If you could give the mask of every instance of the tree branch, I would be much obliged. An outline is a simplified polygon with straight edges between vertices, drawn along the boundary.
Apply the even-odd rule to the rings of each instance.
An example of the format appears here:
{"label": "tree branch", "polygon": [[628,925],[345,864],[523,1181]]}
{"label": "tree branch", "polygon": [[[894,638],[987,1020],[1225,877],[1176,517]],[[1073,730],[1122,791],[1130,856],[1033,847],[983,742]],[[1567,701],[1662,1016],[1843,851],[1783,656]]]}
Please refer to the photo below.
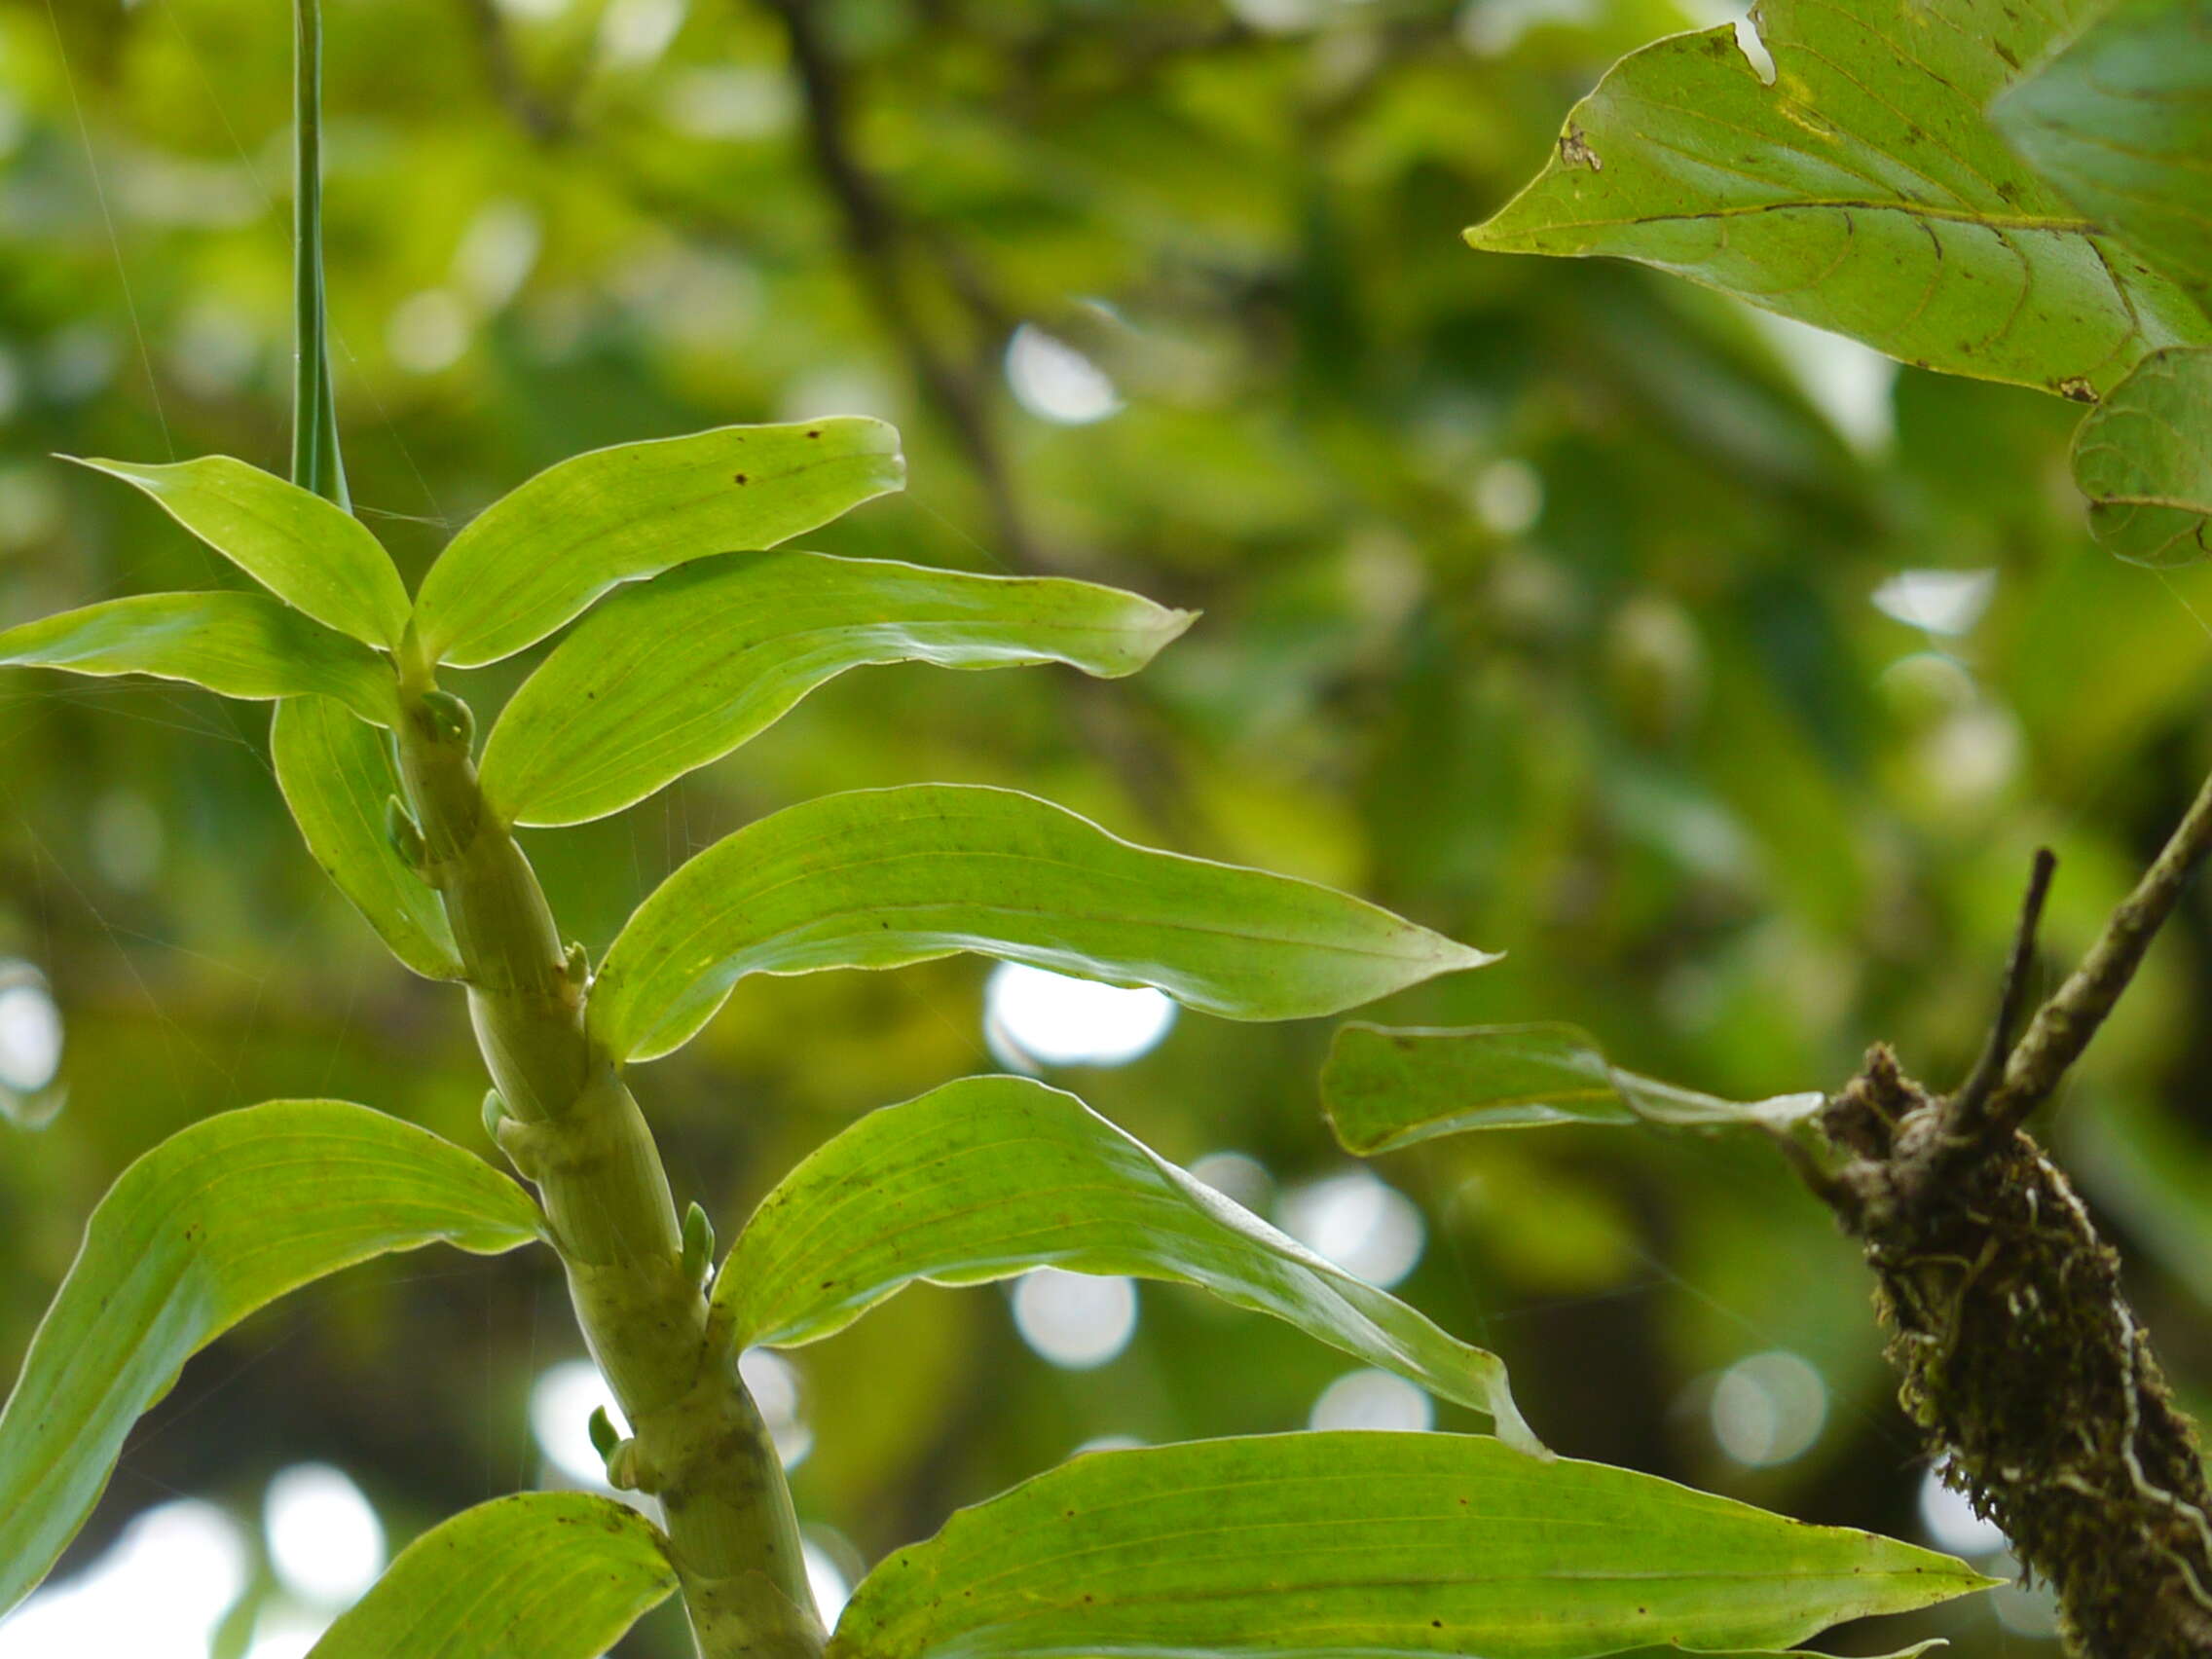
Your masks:
{"label": "tree branch", "polygon": [[2054,1090],[2066,1072],[2081,1055],[2127,987],[2156,936],[2212,848],[2212,777],[2208,777],[2182,820],[2127,899],[2117,907],[2098,940],[2057,992],[2043,1006],[2007,1062],[2003,1077],[1987,1101],[1983,1133],[1995,1136],[2015,1127]]}
{"label": "tree branch", "polygon": [[1972,1073],[1950,1100],[1949,1115],[1951,1131],[1962,1138],[1972,1138],[1981,1124],[1989,1099],[2005,1073],[2027,1004],[2040,921],[2056,861],[2048,848],[2040,848],[2033,859],[2030,881],[2001,990],[1999,1008],[1988,1041]]}
{"label": "tree branch", "polygon": [[1988,1046],[1970,1078],[1946,1100],[1909,1080],[1883,1047],[1818,1120],[1830,1145],[1851,1155],[1839,1169],[1800,1156],[1798,1172],[1863,1245],[1904,1406],[1921,1424],[1950,1482],[2003,1528],[2018,1559],[2056,1590],[2069,1649],[2089,1659],[2198,1659],[2212,1650],[2212,1498],[2193,1425],[2180,1412],[2120,1282],[2120,1264],[2065,1177],[2019,1125],[2055,1089],[2118,1002],[2212,845],[2212,780],[2208,779],[2174,832],[2077,968],[2015,1042],[2053,860],[2038,852]]}
{"label": "tree branch", "polygon": [[532,88],[520,65],[504,22],[494,0],[461,0],[476,38],[479,56],[493,95],[537,143],[553,143],[570,136],[573,126],[568,111],[545,100]]}
{"label": "tree branch", "polygon": [[982,318],[1001,314],[985,297],[975,273],[938,243],[913,232],[878,181],[860,161],[851,141],[847,82],[823,31],[820,6],[812,0],[762,0],[783,27],[801,92],[809,153],[838,213],[851,264],[886,328],[903,350],[920,387],[947,424],[983,489],[995,533],[1010,564],[1028,572],[1051,568],[1018,504],[989,414],[979,376],[940,349],[921,321],[921,309],[912,286],[908,243],[929,244],[948,270],[949,286]]}
{"label": "tree branch", "polygon": [[[1040,538],[1021,503],[992,418],[987,375],[1010,322],[974,267],[950,240],[910,223],[860,158],[851,140],[848,83],[824,32],[818,0],[761,0],[783,27],[801,92],[809,154],[838,214],[854,274],[981,486],[995,537],[1008,566],[1026,573],[1055,573],[1068,568]],[[1186,843],[1203,839],[1204,830],[1179,779],[1161,752],[1132,740],[1125,705],[1104,688],[1086,682],[1071,688],[1069,705],[1079,736],[1153,822]],[[929,253],[940,278],[974,319],[986,344],[969,363],[942,348],[925,324],[914,273],[916,251]]]}

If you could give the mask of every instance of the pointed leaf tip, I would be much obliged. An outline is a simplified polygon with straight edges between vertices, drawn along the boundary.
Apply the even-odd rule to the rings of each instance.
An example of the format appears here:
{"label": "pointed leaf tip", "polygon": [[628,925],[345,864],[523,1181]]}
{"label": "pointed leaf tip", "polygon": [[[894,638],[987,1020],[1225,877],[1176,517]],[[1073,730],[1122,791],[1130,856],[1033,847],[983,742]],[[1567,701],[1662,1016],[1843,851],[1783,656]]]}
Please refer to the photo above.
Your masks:
{"label": "pointed leaf tip", "polygon": [[896,967],[964,950],[1115,983],[1153,985],[1193,1009],[1238,1020],[1277,1020],[1332,1014],[1447,973],[1479,967],[1495,959],[1358,899],[1309,882],[1137,846],[1060,807],[1016,792],[974,786],[934,785],[843,793],[807,801],[751,825],[692,859],[639,907],[606,957],[589,1006],[594,1035],[619,1057],[651,1059],[688,1042],[747,974]]}
{"label": "pointed leaf tip", "polygon": [[174,463],[138,463],[96,458],[68,458],[76,463],[131,485],[146,494],[187,531],[243,570],[282,601],[327,626],[379,648],[397,648],[406,627],[411,603],[394,566],[376,536],[350,513],[307,490],[228,456],[211,456]]}
{"label": "pointed leaf tip", "polygon": [[494,729],[481,762],[485,790],[507,820],[533,826],[579,823],[619,810],[741,747],[828,682],[863,666],[910,662],[970,671],[1061,663],[1102,679],[1136,673],[1189,624],[1188,615],[1116,589],[1061,578],[997,576],[787,550],[723,555],[679,569],[608,599],[562,643],[515,694]]}
{"label": "pointed leaf tip", "polygon": [[1367,1431],[1291,1434],[1091,1453],[952,1517],[936,1538],[896,1551],[862,1582],[837,1624],[830,1659],[1019,1659],[1100,1651],[1134,1659],[1336,1659],[1352,1652],[1374,1659],[1558,1659],[1559,1654],[1654,1656],[1697,1650],[1733,1659],[1783,1648],[1847,1619],[1928,1606],[1981,1587],[1983,1576],[1949,1557],[1862,1531],[1808,1525],[1633,1471],[1567,1459],[1538,1464],[1485,1437]]}
{"label": "pointed leaf tip", "polygon": [[739,1236],[716,1283],[713,1302],[739,1345],[795,1346],[831,1336],[915,1280],[953,1285],[995,1281],[1040,1267],[1195,1284],[1234,1306],[1272,1315],[1343,1351],[1493,1418],[1501,1438],[1532,1456],[1548,1456],[1514,1406],[1501,1360],[1451,1337],[1407,1304],[1333,1266],[1163,1159],[1067,1093],[1026,1078],[979,1076],[946,1085],[916,1099],[867,1115],[807,1159],[765,1198]]}

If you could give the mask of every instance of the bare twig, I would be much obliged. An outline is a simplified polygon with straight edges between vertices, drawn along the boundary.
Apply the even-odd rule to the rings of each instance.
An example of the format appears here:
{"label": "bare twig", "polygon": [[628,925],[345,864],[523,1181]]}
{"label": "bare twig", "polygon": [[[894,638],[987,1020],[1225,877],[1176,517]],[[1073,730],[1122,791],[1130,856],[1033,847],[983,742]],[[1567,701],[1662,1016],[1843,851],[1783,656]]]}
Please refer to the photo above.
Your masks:
{"label": "bare twig", "polygon": [[1952,1132],[1972,1136],[1991,1094],[2004,1075],[2028,1000],[2039,924],[2056,862],[2048,848],[2039,848],[2034,857],[2030,878],[2000,996],[1999,1008],[1989,1038],[1972,1073],[1952,1097],[1948,1111]]}
{"label": "bare twig", "polygon": [[2174,831],[2127,899],[2120,904],[2078,968],[2041,1009],[2007,1061],[2002,1079],[1988,1098],[1981,1128],[1983,1139],[2013,1129],[2053,1091],[2069,1067],[2080,1057],[2131,980],[2151,943],[2212,847],[2212,778],[2208,778]]}

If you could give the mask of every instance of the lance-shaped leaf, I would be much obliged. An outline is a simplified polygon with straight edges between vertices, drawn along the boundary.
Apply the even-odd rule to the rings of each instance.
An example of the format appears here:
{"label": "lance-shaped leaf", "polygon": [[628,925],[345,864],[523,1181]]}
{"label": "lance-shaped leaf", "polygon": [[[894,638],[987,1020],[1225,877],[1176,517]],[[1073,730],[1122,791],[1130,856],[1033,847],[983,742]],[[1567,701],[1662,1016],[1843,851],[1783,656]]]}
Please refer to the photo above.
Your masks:
{"label": "lance-shaped leaf", "polygon": [[2072,448],[2075,482],[2090,501],[2090,527],[2099,543],[2120,558],[2155,568],[2187,564],[2202,558],[2212,546],[2207,525],[2212,519],[2212,350],[2173,350],[2153,354],[2083,420]]}
{"label": "lance-shaped leaf", "polygon": [[394,850],[387,830],[387,805],[400,792],[386,736],[329,699],[309,696],[280,703],[271,722],[271,750],[276,779],[312,855],[405,966],[429,978],[460,978],[463,971],[440,896]]}
{"label": "lance-shaped leaf", "polygon": [[1132,674],[1188,626],[1193,616],[1110,588],[1065,579],[995,577],[794,551],[724,558],[674,571],[612,600],[576,629],[516,693],[488,740],[482,766],[485,789],[503,819],[529,825],[575,824],[619,810],[747,742],[820,684],[856,666],[911,661],[969,670],[1062,662],[1106,679]]}
{"label": "lance-shaped leaf", "polygon": [[339,1618],[310,1650],[311,1659],[596,1659],[675,1588],[676,1578],[655,1527],[639,1512],[607,1497],[579,1493],[535,1492],[502,1497],[470,1508],[430,1530],[403,1551],[362,1600]]}
{"label": "lance-shaped leaf", "polygon": [[800,804],[746,827],[689,861],[640,906],[611,947],[591,992],[592,1032],[617,1059],[656,1058],[690,1039],[747,974],[895,967],[965,949],[1111,982],[1150,984],[1201,1011],[1238,1019],[1284,1019],[1334,1014],[1443,973],[1494,960],[1347,895],[1289,878],[1138,847],[1063,809],[1018,793],[981,787],[924,786],[840,793]]}
{"label": "lance-shaped leaf", "polygon": [[466,667],[498,660],[554,632],[611,588],[714,554],[767,548],[827,523],[866,500],[903,487],[903,462],[896,430],[878,420],[845,417],[789,425],[735,426],[592,452],[555,464],[496,502],[456,535],[424,580],[415,608],[420,641],[433,659]]}
{"label": "lance-shaped leaf", "polygon": [[2080,208],[2203,301],[2212,300],[2212,8],[2202,0],[2120,0],[2055,55],[1996,98],[1991,117],[2019,152]]}
{"label": "lance-shaped leaf", "polygon": [[796,1346],[830,1336],[914,1280],[972,1285],[1045,1267],[1195,1284],[1235,1306],[1272,1314],[1343,1350],[1493,1418],[1500,1434],[1526,1452],[1542,1451],[1515,1409],[1499,1359],[1453,1339],[1409,1306],[1334,1267],[1136,1141],[1069,1094],[1019,1077],[968,1078],[862,1119],[805,1161],[760,1203],[717,1278],[714,1305],[738,1345]]}
{"label": "lance-shaped leaf", "polygon": [[95,1506],[133,1420],[167,1392],[187,1358],[251,1312],[292,1289],[372,1256],[441,1241],[480,1254],[507,1251],[539,1235],[539,1216],[524,1190],[481,1160],[415,1126],[358,1105],[315,1100],[274,1102],[207,1119],[174,1135],[129,1166],[94,1210],[79,1255],[32,1340],[20,1376],[0,1416],[0,1612],[15,1604],[40,1580]]}
{"label": "lance-shaped leaf", "polygon": [[1811,1526],[1621,1468],[1524,1457],[1488,1437],[1335,1431],[1201,1442],[1087,1455],[979,1506],[957,1512],[934,1539],[897,1551],[864,1580],[844,1611],[830,1648],[832,1659],[988,1659],[1096,1653],[1181,1659],[1235,1655],[1468,1655],[1488,1659],[1573,1659],[1651,1648],[1781,1648],[1842,1620],[1921,1607],[1992,1583],[1954,1559],[1862,1531]]}
{"label": "lance-shaped leaf", "polygon": [[1820,1107],[1825,1097],[1815,1091],[1746,1103],[1720,1099],[1612,1067],[1589,1033],[1569,1024],[1549,1022],[1453,1029],[1388,1028],[1363,1023],[1347,1024],[1337,1033],[1321,1077],[1323,1104],[1340,1143],[1363,1157],[1456,1132],[1571,1123],[1617,1124],[1643,1121],[1677,1126],[1707,1127],[1751,1124],[1783,1128]]}
{"label": "lance-shaped leaf", "polygon": [[1983,112],[2000,87],[2094,11],[2092,0],[2021,8],[2000,0],[1763,0],[1756,18],[1776,73],[1765,85],[1736,45],[1731,26],[1666,39],[1622,60],[1572,113],[1546,170],[1468,240],[1486,251],[1633,258],[1934,369],[2093,398],[2152,349],[2212,339],[2212,327],[2185,291],[2104,234],[2015,155]]}
{"label": "lance-shaped leaf", "polygon": [[139,487],[189,531],[256,578],[279,598],[325,624],[372,645],[396,647],[404,632],[411,605],[397,571],[377,538],[354,516],[312,492],[230,457],[215,456],[173,464],[145,464],[88,459],[83,464]]}
{"label": "lance-shaped leaf", "polygon": [[115,600],[22,624],[0,634],[0,665],[45,666],[92,676],[142,674],[193,683],[234,698],[261,700],[314,694],[335,698],[367,719],[387,726],[397,718],[396,681],[388,662],[376,651],[265,594],[224,591],[143,595]]}

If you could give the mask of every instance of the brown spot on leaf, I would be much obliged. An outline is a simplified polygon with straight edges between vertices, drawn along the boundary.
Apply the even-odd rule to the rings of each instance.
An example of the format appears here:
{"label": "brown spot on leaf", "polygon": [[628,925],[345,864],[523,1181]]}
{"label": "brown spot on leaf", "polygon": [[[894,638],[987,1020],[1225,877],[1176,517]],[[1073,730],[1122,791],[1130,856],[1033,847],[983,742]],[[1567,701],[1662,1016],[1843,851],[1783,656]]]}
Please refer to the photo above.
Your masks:
{"label": "brown spot on leaf", "polygon": [[2087,404],[2097,403],[2099,398],[2094,387],[2084,378],[2077,376],[2064,379],[2056,383],[2053,387],[2057,394],[2071,401]]}
{"label": "brown spot on leaf", "polygon": [[1579,127],[1569,126],[1559,141],[1559,148],[1563,164],[1571,166],[1583,166],[1596,173],[1603,170],[1603,161],[1589,144],[1583,131]]}

